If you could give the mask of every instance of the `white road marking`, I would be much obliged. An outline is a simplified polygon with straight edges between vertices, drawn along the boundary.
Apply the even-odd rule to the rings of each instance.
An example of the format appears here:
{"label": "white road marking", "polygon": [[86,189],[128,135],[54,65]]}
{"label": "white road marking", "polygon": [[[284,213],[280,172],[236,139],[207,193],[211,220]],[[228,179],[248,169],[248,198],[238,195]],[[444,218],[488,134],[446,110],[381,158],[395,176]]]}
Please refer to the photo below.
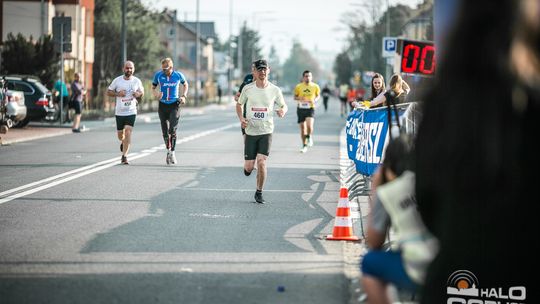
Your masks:
{"label": "white road marking", "polygon": [[[99,162],[50,177],[5,191],[0,193],[0,204],[2,204],[21,197],[41,191],[86,175],[97,172],[116,165],[120,165],[118,157],[117,157]],[[210,130],[199,133],[177,140],[177,144],[188,142],[195,139],[238,126],[238,123],[234,123]],[[133,153],[129,154],[129,159],[133,160],[148,156],[149,155],[165,148],[164,143],[162,145],[143,150],[141,153]],[[21,192],[20,191],[36,186],[37,187]],[[17,194],[8,195],[15,192]]]}
{"label": "white road marking", "polygon": [[[251,189],[247,189],[227,188],[195,188],[185,187],[181,189],[183,190],[200,191],[220,191],[241,192],[251,192],[255,190]],[[263,193],[264,192],[282,192],[297,193],[295,192],[302,193],[313,193],[317,192],[312,190],[290,189],[264,189]]]}

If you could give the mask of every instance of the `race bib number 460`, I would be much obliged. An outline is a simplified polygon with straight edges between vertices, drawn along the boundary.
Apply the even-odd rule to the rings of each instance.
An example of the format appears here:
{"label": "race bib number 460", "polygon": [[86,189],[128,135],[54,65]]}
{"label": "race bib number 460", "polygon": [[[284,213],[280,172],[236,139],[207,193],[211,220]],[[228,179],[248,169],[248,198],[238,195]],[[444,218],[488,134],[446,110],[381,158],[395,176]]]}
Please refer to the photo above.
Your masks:
{"label": "race bib number 460", "polygon": [[264,121],[268,120],[269,115],[267,107],[252,107],[251,110],[251,119],[260,121]]}

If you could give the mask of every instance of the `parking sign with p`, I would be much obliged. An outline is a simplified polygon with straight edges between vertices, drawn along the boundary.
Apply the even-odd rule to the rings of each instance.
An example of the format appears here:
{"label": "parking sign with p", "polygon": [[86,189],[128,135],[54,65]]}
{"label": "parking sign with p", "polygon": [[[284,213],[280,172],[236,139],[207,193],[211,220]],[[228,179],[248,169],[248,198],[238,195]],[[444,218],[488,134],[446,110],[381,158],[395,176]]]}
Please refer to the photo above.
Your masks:
{"label": "parking sign with p", "polygon": [[395,37],[383,37],[382,57],[386,58],[391,57],[393,57],[396,52],[397,44],[397,38]]}

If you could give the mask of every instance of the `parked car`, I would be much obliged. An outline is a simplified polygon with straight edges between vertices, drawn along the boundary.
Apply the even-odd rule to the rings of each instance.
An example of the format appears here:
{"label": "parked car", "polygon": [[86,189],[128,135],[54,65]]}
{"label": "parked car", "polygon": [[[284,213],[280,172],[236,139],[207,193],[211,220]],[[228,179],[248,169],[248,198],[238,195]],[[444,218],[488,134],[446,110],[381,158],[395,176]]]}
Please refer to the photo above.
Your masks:
{"label": "parked car", "polygon": [[24,93],[25,103],[27,109],[26,118],[19,122],[15,127],[24,127],[31,121],[42,121],[40,120],[53,121],[58,120],[59,115],[57,114],[58,110],[53,103],[51,91],[46,88],[37,78],[30,76],[23,76],[9,75],[4,78],[8,81],[8,90],[21,91]]}
{"label": "parked car", "polygon": [[23,92],[8,90],[6,84],[6,79],[1,77],[0,82],[0,134],[6,134],[9,128],[16,126],[22,121],[23,121],[26,116],[27,109],[26,108],[24,94]]}

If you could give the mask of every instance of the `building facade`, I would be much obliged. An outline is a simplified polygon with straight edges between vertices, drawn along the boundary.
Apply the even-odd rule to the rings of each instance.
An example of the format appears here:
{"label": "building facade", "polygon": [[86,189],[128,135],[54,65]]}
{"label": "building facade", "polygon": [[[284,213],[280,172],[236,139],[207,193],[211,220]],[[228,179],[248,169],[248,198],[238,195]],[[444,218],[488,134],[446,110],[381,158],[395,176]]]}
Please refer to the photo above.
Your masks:
{"label": "building facade", "polygon": [[87,89],[91,90],[93,86],[92,81],[92,68],[94,61],[94,0],[27,0],[23,1],[17,0],[0,0],[0,34],[2,42],[6,40],[9,33],[17,34],[20,33],[24,36],[36,40],[43,35],[52,35],[53,29],[53,17],[58,16],[71,17],[71,35],[72,51],[64,54],[64,68],[66,75],[66,79],[71,80],[74,72],[81,72],[82,79]]}
{"label": "building facade", "polygon": [[[217,91],[214,74],[214,53],[213,44],[216,38],[214,27],[214,22],[200,22],[199,29],[199,49],[197,53],[197,22],[182,22],[177,19],[175,11],[165,10],[162,14],[162,20],[160,24],[160,41],[170,53],[175,65],[175,68],[182,71],[190,81],[190,95],[194,96],[196,86],[200,97],[206,100],[214,99]],[[199,57],[199,69],[197,74],[197,67],[197,54]],[[197,77],[198,81],[194,81]]]}

